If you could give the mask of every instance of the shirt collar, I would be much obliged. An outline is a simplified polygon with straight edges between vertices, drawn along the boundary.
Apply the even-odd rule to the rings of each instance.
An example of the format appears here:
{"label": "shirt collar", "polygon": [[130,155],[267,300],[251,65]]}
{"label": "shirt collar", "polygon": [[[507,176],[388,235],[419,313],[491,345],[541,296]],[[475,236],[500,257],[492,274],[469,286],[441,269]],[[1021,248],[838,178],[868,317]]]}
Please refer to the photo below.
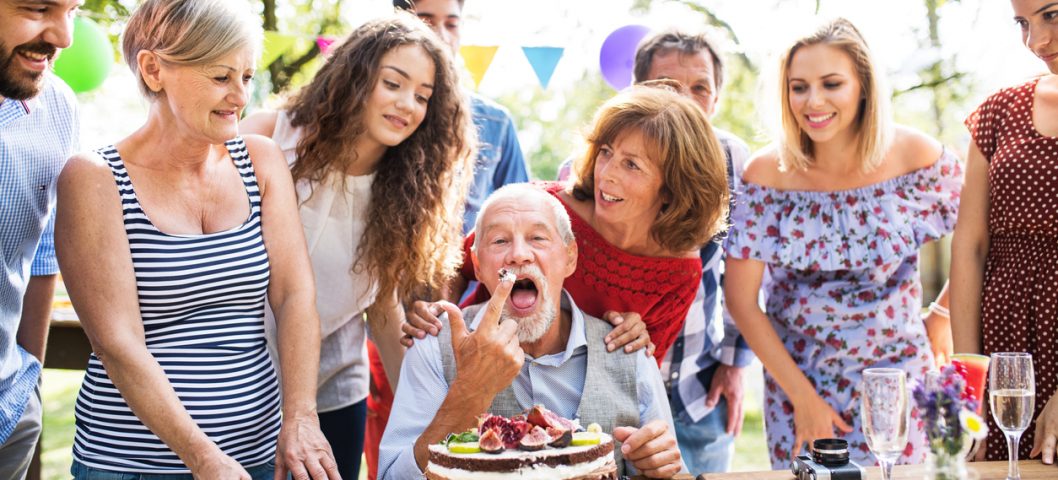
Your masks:
{"label": "shirt collar", "polygon": [[28,102],[10,99],[4,99],[0,104],[0,129],[16,121],[29,115],[31,111]]}
{"label": "shirt collar", "polygon": [[[567,361],[582,347],[587,348],[585,329],[585,320],[584,315],[567,291],[563,288],[561,296],[561,310],[571,312],[571,321],[570,332],[566,347],[563,352],[558,353],[541,357],[541,359],[561,356],[557,363],[560,365]],[[471,328],[476,330],[477,327],[482,320],[487,309],[482,307],[476,314],[471,324]]]}

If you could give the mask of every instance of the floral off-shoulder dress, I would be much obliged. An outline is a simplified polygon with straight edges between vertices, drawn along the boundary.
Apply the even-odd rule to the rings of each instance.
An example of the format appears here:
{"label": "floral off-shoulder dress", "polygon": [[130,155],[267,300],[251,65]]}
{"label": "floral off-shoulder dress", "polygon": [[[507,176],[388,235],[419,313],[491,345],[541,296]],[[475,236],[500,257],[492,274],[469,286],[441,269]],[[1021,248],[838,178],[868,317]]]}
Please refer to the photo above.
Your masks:
{"label": "floral off-shoulder dress", "polygon": [[[956,157],[946,150],[933,165],[876,184],[849,190],[829,192],[778,190],[746,182],[732,213],[732,226],[725,248],[731,258],[759,260],[767,265],[763,288],[766,298],[766,313],[791,356],[819,393],[854,429],[850,434],[837,434],[849,441],[851,458],[859,464],[875,465],[861,430],[859,387],[863,370],[870,367],[903,368],[912,382],[923,378],[935,365],[921,315],[922,302],[918,263],[919,246],[950,233],[955,225],[963,172]],[[772,376],[765,373],[765,421],[772,468],[789,468],[795,435],[793,405]],[[908,442],[899,463],[923,463],[928,448],[915,411]]]}

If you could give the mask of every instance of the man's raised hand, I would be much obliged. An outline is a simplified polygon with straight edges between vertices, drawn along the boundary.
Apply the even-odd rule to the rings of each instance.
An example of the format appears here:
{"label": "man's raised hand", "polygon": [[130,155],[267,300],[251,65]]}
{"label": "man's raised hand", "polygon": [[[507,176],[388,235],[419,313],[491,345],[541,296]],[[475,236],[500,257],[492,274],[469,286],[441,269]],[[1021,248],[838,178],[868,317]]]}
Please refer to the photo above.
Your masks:
{"label": "man's raised hand", "polygon": [[509,386],[520,371],[524,361],[524,353],[519,344],[516,333],[518,326],[515,320],[500,320],[503,307],[513,287],[514,282],[501,280],[486,305],[483,317],[476,330],[470,333],[458,307],[448,302],[439,302],[435,304],[448,314],[457,371],[456,377],[453,383],[463,383],[477,391],[494,396]]}

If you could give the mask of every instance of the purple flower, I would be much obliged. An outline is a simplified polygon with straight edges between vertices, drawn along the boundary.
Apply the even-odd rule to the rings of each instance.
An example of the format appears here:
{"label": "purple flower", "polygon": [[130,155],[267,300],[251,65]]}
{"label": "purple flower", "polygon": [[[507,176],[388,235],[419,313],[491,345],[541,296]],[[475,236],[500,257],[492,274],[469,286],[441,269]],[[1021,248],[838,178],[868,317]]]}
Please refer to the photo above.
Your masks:
{"label": "purple flower", "polygon": [[960,399],[965,384],[962,376],[957,374],[952,366],[946,366],[938,373],[931,374],[924,382],[920,382],[912,389],[912,396],[919,410],[930,445],[931,449],[954,455],[959,453],[963,446],[963,431],[959,415],[962,410],[976,411],[975,401]]}

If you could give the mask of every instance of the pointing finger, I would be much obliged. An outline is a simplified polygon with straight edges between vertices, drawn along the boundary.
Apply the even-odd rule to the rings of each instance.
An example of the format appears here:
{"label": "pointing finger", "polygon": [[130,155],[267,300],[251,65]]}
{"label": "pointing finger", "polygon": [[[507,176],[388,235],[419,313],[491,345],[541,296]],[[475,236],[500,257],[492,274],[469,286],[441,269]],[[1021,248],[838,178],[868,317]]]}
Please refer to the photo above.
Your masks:
{"label": "pointing finger", "polygon": [[499,320],[504,306],[513,288],[514,282],[508,279],[501,278],[487,304],[485,314],[478,328],[480,332],[491,333],[499,324]]}

